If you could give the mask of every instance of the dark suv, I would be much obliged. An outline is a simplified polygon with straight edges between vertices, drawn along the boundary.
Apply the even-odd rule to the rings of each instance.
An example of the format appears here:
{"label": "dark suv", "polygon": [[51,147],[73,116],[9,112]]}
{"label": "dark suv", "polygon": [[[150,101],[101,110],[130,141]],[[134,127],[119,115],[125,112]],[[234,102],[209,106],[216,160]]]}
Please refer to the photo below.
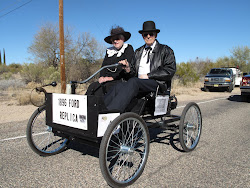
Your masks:
{"label": "dark suv", "polygon": [[204,83],[204,89],[205,91],[209,91],[210,89],[219,88],[223,88],[227,90],[228,92],[232,92],[233,88],[234,89],[235,84],[235,80],[232,69],[227,68],[212,68],[209,73],[205,76]]}

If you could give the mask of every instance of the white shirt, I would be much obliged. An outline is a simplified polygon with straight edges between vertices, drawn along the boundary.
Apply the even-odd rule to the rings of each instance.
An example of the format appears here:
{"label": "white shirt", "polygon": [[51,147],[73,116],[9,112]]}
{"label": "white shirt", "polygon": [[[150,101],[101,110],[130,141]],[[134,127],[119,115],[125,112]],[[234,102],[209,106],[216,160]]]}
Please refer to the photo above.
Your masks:
{"label": "white shirt", "polygon": [[[151,55],[154,48],[156,44],[156,40],[151,46],[148,46],[146,45],[143,51],[140,62],[138,73],[138,77],[140,77],[140,75],[146,74],[150,73],[150,59],[148,64],[147,62],[147,57],[148,57],[147,53],[150,53],[150,55]],[[146,48],[148,47],[149,47],[153,48],[148,52],[147,52]]]}

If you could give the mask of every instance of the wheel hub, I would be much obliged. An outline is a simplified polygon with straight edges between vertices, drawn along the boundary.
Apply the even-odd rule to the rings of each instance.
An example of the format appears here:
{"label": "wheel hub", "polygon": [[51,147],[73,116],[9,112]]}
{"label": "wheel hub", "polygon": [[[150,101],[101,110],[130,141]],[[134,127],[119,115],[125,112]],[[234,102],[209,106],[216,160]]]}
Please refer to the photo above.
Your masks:
{"label": "wheel hub", "polygon": [[120,148],[121,153],[128,154],[133,154],[134,152],[134,148],[127,146],[122,145]]}
{"label": "wheel hub", "polygon": [[196,128],[196,126],[195,125],[191,123],[187,123],[186,126],[188,130],[195,130]]}
{"label": "wheel hub", "polygon": [[48,126],[47,125],[47,130],[48,132],[52,132],[52,127]]}

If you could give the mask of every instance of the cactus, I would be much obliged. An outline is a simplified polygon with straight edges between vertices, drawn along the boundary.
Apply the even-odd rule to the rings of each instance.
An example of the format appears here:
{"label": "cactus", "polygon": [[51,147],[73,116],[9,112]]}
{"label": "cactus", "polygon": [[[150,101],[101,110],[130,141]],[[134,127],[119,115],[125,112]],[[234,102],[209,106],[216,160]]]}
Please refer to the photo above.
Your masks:
{"label": "cactus", "polygon": [[3,54],[4,52],[3,57],[3,62],[5,66],[6,64],[5,51],[5,50],[4,48],[3,50]]}
{"label": "cactus", "polygon": [[1,52],[0,50],[0,65],[2,65]]}

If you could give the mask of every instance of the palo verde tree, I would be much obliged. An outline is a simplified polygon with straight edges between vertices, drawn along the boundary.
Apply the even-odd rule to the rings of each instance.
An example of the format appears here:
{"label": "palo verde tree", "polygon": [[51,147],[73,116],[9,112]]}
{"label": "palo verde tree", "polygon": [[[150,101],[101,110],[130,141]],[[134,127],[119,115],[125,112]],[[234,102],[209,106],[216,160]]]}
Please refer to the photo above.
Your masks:
{"label": "palo verde tree", "polygon": [[[50,23],[46,23],[45,25],[41,26],[40,30],[38,32],[34,37],[33,41],[31,45],[28,49],[28,52],[32,54],[36,61],[34,62],[43,64],[45,66],[52,66],[57,67],[59,60],[58,62],[60,52],[59,49],[59,33],[58,26],[54,25]],[[66,48],[68,44],[68,39],[69,38],[65,37],[65,44]]]}
{"label": "palo verde tree", "polygon": [[240,66],[239,67],[242,71],[246,71],[246,72],[250,71],[250,70],[248,70],[250,67],[250,48],[247,46],[237,46],[239,47],[235,47],[230,51],[232,54],[231,58],[232,58],[235,63],[236,66]]}
{"label": "palo verde tree", "polygon": [[[68,79],[70,74],[74,75],[75,80],[76,72],[69,70],[74,68],[79,70],[78,64],[84,67],[84,65],[88,66],[96,62],[104,56],[105,49],[104,45],[99,42],[93,37],[88,33],[84,32],[79,34],[78,37],[72,37],[72,31],[67,26],[66,28],[64,40],[65,54],[65,59],[66,75]],[[47,23],[43,25],[35,36],[31,45],[28,50],[33,56],[36,63],[40,63],[44,66],[52,66],[56,67],[59,65],[60,59],[59,37],[58,24]],[[78,71],[80,75],[89,75],[90,72],[84,74]],[[78,76],[77,75],[78,79],[84,79]],[[90,68],[86,70],[91,70]]]}

